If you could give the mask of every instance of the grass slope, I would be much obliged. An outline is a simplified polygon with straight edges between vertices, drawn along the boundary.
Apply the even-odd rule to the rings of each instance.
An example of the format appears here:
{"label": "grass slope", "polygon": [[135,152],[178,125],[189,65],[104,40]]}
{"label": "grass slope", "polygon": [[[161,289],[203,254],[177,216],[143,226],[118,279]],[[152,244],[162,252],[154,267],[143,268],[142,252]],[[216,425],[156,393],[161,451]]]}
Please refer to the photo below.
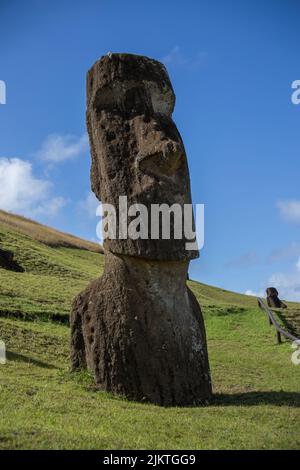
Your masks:
{"label": "grass slope", "polygon": [[40,242],[16,230],[0,221],[0,248],[14,252],[14,258],[25,271],[21,273],[0,269],[0,315],[23,317],[29,319],[40,318],[68,320],[71,299],[93,278],[97,277],[103,265],[103,255],[86,249],[68,248],[59,246],[55,248]]}
{"label": "grass slope", "polygon": [[[48,246],[0,221],[0,248],[13,250],[17,261],[26,270],[22,274],[0,269],[0,339],[5,341],[8,352],[6,365],[0,365],[0,448],[27,449],[31,448],[52,449],[80,448],[127,449],[229,449],[233,448],[250,449],[295,449],[300,447],[300,367],[292,364],[290,343],[276,344],[275,332],[257,306],[255,299],[194,282],[189,283],[203,307],[207,331],[209,352],[215,396],[214,402],[206,408],[162,408],[147,404],[135,403],[94,390],[92,380],[88,373],[70,374],[68,370],[69,330],[66,321],[72,297],[101,272],[103,265],[103,256],[97,253],[73,248]],[[298,305],[293,303],[293,308],[298,312]]]}
{"label": "grass slope", "polygon": [[10,213],[0,210],[0,223],[6,227],[9,227],[18,233],[26,235],[33,239],[52,247],[65,247],[83,249],[99,253],[103,253],[102,247],[95,243],[85,240],[83,240],[71,234],[64,233],[21,216]]}

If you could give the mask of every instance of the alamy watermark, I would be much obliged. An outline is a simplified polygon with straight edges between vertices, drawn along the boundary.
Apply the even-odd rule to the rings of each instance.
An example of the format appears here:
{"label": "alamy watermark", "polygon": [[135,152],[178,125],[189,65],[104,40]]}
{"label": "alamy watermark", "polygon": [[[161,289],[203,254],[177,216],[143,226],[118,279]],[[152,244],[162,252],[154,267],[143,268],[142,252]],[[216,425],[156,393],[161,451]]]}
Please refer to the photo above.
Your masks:
{"label": "alamy watermark", "polygon": [[292,83],[291,88],[295,90],[292,94],[291,96],[291,100],[294,105],[299,105],[300,103],[300,80],[294,80]]}
{"label": "alamy watermark", "polygon": [[2,365],[6,364],[6,347],[4,341],[0,340],[0,365]]}
{"label": "alamy watermark", "polygon": [[[97,209],[96,215],[103,219],[97,224],[96,232],[98,239],[102,241],[106,239],[117,240],[129,239],[134,240],[140,239],[163,240],[176,240],[185,239],[185,250],[201,250],[204,245],[204,204],[196,204],[193,208],[193,204],[182,204],[176,203],[169,205],[165,203],[159,204],[151,204],[150,209],[142,203],[136,203],[128,206],[127,196],[120,196],[117,209],[113,204],[100,204]],[[195,219],[194,216],[194,207],[195,209]]]}
{"label": "alamy watermark", "polygon": [[292,349],[296,350],[292,353],[291,360],[294,365],[300,365],[300,340],[295,340],[292,344]]}
{"label": "alamy watermark", "polygon": [[2,80],[0,80],[0,105],[5,105],[6,103],[6,83]]}

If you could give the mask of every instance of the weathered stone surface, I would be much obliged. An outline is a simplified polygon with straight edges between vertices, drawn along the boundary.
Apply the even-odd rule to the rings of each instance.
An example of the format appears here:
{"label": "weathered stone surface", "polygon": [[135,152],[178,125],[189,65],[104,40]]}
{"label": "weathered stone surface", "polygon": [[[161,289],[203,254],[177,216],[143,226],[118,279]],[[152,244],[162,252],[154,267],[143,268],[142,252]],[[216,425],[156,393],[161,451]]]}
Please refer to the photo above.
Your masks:
{"label": "weathered stone surface", "polygon": [[[186,250],[185,240],[174,240],[108,240],[105,244],[105,267],[103,276],[93,282],[74,300],[71,316],[71,362],[73,370],[88,367],[94,374],[96,385],[101,389],[124,395],[131,399],[148,401],[162,405],[189,405],[206,403],[212,394],[204,323],[198,302],[186,284],[189,260],[197,256],[199,252]],[[103,203],[109,203],[117,207],[120,194],[128,196],[128,204],[143,203],[148,207],[153,203],[180,204],[189,203],[191,199],[187,162],[182,141],[171,116],[174,107],[175,97],[164,65],[145,57],[122,54],[111,54],[100,59],[88,73],[88,94],[87,119],[92,155],[91,181],[94,192]]]}
{"label": "weathered stone surface", "polygon": [[[87,124],[90,140],[92,160],[91,177],[92,189],[100,201],[114,205],[118,214],[119,196],[126,195],[128,199],[128,206],[138,203],[146,206],[150,212],[150,204],[170,204],[177,203],[181,205],[191,203],[190,187],[187,160],[182,139],[171,117],[175,101],[174,93],[165,67],[158,62],[142,56],[135,56],[128,54],[113,54],[102,58],[88,71],[87,86]],[[198,257],[198,250],[187,251],[185,247],[186,240],[184,236],[179,240],[172,238],[168,240],[141,239],[133,240],[129,239],[105,240],[104,248],[116,253],[153,259],[169,260],[190,259]]]}
{"label": "weathered stone surface", "polygon": [[173,261],[169,262],[149,261],[144,259],[106,253],[105,271],[102,277],[94,282],[74,300],[72,320],[72,336],[74,343],[72,350],[72,362],[73,368],[87,367],[93,371],[96,383],[99,388],[127,396],[132,399],[149,401],[162,405],[187,405],[203,403],[210,398],[211,390],[204,324],[200,308],[193,294],[186,286],[187,263]]}
{"label": "weathered stone surface", "polygon": [[267,299],[268,306],[271,308],[287,308],[287,306],[280,300],[278,296],[279,294],[276,288],[272,287],[270,287],[266,289]]}

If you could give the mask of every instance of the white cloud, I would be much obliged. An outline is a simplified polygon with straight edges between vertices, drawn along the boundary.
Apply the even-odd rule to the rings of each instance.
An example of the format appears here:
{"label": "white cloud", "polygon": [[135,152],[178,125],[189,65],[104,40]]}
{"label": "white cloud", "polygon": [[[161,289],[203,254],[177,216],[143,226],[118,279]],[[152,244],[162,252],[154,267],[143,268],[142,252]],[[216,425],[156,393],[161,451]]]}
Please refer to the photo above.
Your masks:
{"label": "white cloud", "polygon": [[272,263],[287,260],[293,260],[295,257],[299,255],[300,251],[300,243],[298,242],[292,242],[292,243],[272,251],[266,260],[268,263]]}
{"label": "white cloud", "polygon": [[257,292],[255,292],[249,289],[250,290],[246,290],[244,294],[246,295],[258,297],[262,297],[264,296],[264,292],[265,291],[261,290]]}
{"label": "white cloud", "polygon": [[175,45],[168,54],[164,56],[161,60],[166,66],[184,67],[191,68],[195,68],[203,64],[206,57],[206,53],[200,52],[193,57],[189,57],[184,54],[181,49],[178,45]]}
{"label": "white cloud", "polygon": [[288,273],[276,273],[271,276],[268,281],[270,286],[276,287],[279,293],[279,297],[287,300],[300,301],[300,256],[296,263],[294,268]]}
{"label": "white cloud", "polygon": [[89,223],[93,221],[95,225],[95,230],[97,237],[92,239],[94,242],[102,244],[103,242],[102,225],[100,216],[101,212],[101,203],[96,197],[93,192],[90,191],[85,198],[79,201],[77,207],[80,213],[82,223]]}
{"label": "white cloud", "polygon": [[0,208],[4,210],[17,213],[25,216],[32,217],[36,215],[46,214],[50,216],[55,215],[58,211],[66,202],[64,198],[60,197],[50,198],[51,183],[49,181],[35,177],[32,170],[32,163],[17,158],[6,158],[4,157],[0,159]]}
{"label": "white cloud", "polygon": [[79,210],[89,218],[91,219],[95,219],[96,217],[96,211],[100,203],[96,197],[93,192],[89,192],[84,199],[83,199],[79,201],[78,206]]}
{"label": "white cloud", "polygon": [[30,215],[31,217],[36,216],[34,217],[41,215],[47,215],[51,217],[55,216],[67,203],[68,202],[65,198],[61,197],[55,197],[53,198],[42,202],[35,207],[30,210]]}
{"label": "white cloud", "polygon": [[294,265],[289,272],[280,272],[272,274],[267,281],[263,287],[263,289],[261,289],[257,292],[250,290],[250,289],[245,292],[245,295],[249,295],[259,297],[265,297],[265,289],[268,287],[274,287],[278,290],[280,299],[286,300],[300,302],[300,256],[297,261]]}
{"label": "white cloud", "polygon": [[187,60],[182,53],[181,48],[180,50],[179,46],[175,46],[168,54],[161,59],[164,64],[167,65],[171,64],[174,65],[185,65],[187,61]]}
{"label": "white cloud", "polygon": [[243,254],[236,258],[231,260],[226,263],[225,262],[225,267],[234,268],[248,268],[255,265],[259,262],[259,259],[256,252],[254,251],[250,251],[248,252]]}
{"label": "white cloud", "polygon": [[276,288],[278,290],[280,298],[287,300],[300,302],[300,276],[299,272],[297,272],[290,274],[283,273],[279,273],[273,274],[269,280],[269,285]]}
{"label": "white cloud", "polygon": [[254,291],[250,290],[246,290],[244,294],[250,296],[257,296],[257,295]]}
{"label": "white cloud", "polygon": [[50,134],[45,140],[42,145],[40,149],[35,155],[40,159],[48,162],[57,163],[74,158],[84,152],[88,149],[88,139],[87,134],[83,134],[80,138],[73,135],[68,135]]}
{"label": "white cloud", "polygon": [[280,214],[284,220],[294,223],[300,223],[300,201],[298,200],[281,200],[277,202],[277,207],[279,210]]}

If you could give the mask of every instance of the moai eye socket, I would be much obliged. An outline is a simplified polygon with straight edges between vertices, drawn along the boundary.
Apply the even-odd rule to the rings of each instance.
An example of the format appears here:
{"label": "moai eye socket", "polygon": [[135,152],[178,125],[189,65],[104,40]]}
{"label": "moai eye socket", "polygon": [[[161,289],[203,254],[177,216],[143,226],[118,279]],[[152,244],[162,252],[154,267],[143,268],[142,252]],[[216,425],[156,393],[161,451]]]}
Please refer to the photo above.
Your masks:
{"label": "moai eye socket", "polygon": [[125,91],[124,102],[123,100],[122,107],[126,110],[131,114],[135,115],[146,114],[153,112],[152,107],[151,99],[148,94],[144,87],[140,87],[136,86],[137,87],[130,88]]}
{"label": "moai eye socket", "polygon": [[100,114],[102,110],[113,114],[117,114],[127,116],[153,113],[151,99],[146,89],[142,86],[132,86],[132,84],[124,82],[119,82],[115,81],[111,86],[102,88],[98,90],[93,102],[93,107],[97,114]]}
{"label": "moai eye socket", "polygon": [[103,111],[110,111],[117,110],[117,102],[115,94],[113,88],[108,86],[98,90],[93,101],[93,109],[97,112],[95,113],[100,114],[102,110]]}
{"label": "moai eye socket", "polygon": [[155,82],[149,81],[144,81],[138,85],[131,81],[125,81],[115,80],[109,85],[99,88],[94,96],[92,106],[98,115],[103,111],[127,116],[159,114],[163,116],[170,117],[173,111],[175,102],[175,97],[172,89],[166,87],[164,88],[159,87]]}

